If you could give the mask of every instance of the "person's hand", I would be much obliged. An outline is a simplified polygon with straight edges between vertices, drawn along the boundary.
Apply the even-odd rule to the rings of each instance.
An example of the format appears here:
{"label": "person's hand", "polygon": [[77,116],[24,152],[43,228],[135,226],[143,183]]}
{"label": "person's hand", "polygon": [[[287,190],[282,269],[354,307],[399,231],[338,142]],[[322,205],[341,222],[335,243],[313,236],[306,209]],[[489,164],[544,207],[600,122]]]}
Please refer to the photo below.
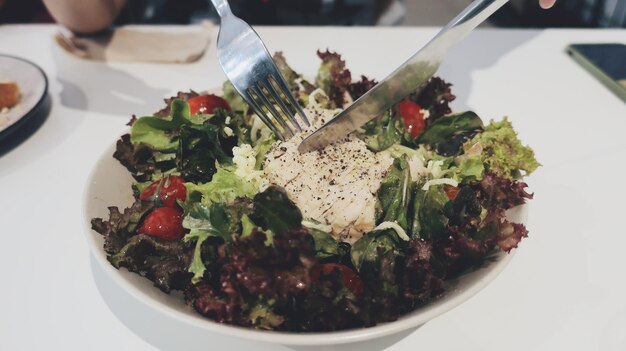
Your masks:
{"label": "person's hand", "polygon": [[542,8],[546,9],[550,8],[555,4],[556,0],[539,0],[539,3]]}

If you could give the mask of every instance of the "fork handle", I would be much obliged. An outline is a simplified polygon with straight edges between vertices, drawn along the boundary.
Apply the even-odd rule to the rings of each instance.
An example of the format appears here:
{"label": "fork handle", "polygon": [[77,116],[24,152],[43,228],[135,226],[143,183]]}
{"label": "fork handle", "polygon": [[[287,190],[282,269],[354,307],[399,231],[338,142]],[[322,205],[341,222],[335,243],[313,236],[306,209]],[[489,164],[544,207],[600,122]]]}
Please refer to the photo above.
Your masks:
{"label": "fork handle", "polygon": [[229,4],[227,0],[211,0],[211,1],[215,8],[221,18],[223,18],[229,15],[232,15],[232,12],[230,8]]}

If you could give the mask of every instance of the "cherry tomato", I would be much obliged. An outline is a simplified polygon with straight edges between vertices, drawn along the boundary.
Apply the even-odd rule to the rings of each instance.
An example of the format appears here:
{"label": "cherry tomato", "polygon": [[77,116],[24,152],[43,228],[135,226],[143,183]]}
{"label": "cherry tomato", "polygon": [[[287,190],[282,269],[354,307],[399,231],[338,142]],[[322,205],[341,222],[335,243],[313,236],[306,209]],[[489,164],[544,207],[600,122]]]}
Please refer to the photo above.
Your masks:
{"label": "cherry tomato", "polygon": [[318,281],[321,276],[327,276],[332,274],[335,270],[339,270],[341,274],[341,278],[343,283],[350,291],[356,295],[359,295],[363,293],[364,289],[363,283],[357,273],[345,265],[332,263],[327,263],[316,266],[311,272],[311,277],[313,281]]}
{"label": "cherry tomato", "polygon": [[196,114],[200,113],[205,114],[209,114],[213,113],[216,108],[221,108],[230,111],[231,109],[226,100],[218,96],[211,94],[207,95],[202,95],[192,98],[187,101],[190,107],[190,114]]}
{"label": "cherry tomato", "polygon": [[184,201],[186,200],[187,192],[183,178],[176,176],[171,176],[155,181],[142,191],[140,198],[143,202],[154,198],[156,192],[160,184],[159,199],[165,207],[175,207],[177,199]]}
{"label": "cherry tomato", "polygon": [[417,138],[421,134],[425,127],[424,115],[421,111],[421,107],[417,104],[413,102],[409,101],[401,101],[399,104],[400,113],[403,119],[406,128],[410,134],[413,138]]}
{"label": "cherry tomato", "polygon": [[182,225],[182,212],[176,208],[166,207],[162,207],[153,209],[144,220],[142,224],[138,229],[138,233],[157,237],[166,240],[178,240],[184,236],[184,229]]}
{"label": "cherry tomato", "polygon": [[443,189],[446,194],[451,201],[452,201],[456,198],[458,194],[460,189],[457,187],[452,186],[448,185],[445,185]]}

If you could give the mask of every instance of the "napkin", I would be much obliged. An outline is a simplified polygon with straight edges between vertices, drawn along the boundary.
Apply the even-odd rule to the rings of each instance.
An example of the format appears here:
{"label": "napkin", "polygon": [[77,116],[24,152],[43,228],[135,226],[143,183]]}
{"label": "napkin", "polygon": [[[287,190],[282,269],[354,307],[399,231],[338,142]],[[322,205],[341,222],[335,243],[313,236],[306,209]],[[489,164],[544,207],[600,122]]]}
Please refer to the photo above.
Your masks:
{"label": "napkin", "polygon": [[207,22],[200,25],[180,26],[126,26],[118,27],[106,33],[96,35],[84,36],[75,34],[62,30],[55,35],[55,42],[67,52],[78,57],[91,60],[111,62],[164,63],[191,63],[201,58],[210,43],[212,28],[211,23]]}

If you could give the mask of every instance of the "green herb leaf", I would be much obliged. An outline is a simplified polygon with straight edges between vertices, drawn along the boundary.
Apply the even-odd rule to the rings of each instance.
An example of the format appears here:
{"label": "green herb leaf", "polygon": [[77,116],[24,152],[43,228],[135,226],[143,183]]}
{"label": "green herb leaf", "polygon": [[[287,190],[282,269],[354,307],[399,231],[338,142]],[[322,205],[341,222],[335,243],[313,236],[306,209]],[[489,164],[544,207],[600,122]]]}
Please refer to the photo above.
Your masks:
{"label": "green herb leaf", "polygon": [[[419,233],[421,238],[434,238],[443,234],[448,223],[448,219],[445,215],[444,207],[449,200],[441,184],[428,187],[430,188],[424,193],[421,205],[415,207],[418,214],[420,228]],[[415,201],[419,200],[421,196],[415,196]]]}
{"label": "green herb leaf", "polygon": [[400,142],[402,138],[401,127],[397,126],[402,122],[393,117],[392,111],[388,110],[381,119],[377,119],[370,122],[366,126],[366,134],[370,136],[365,138],[368,148],[376,152],[383,151]]}
{"label": "green herb leaf", "polygon": [[230,217],[224,206],[220,204],[213,204],[210,208],[200,203],[195,203],[187,208],[188,212],[183,221],[183,227],[191,231],[182,239],[186,242],[196,239],[196,245],[192,261],[189,267],[188,271],[194,274],[192,282],[197,283],[202,277],[206,268],[202,260],[201,253],[202,244],[208,237],[218,237],[229,243],[232,240],[229,228],[231,221]]}
{"label": "green herb leaf", "polygon": [[321,259],[325,259],[334,257],[338,257],[340,255],[339,248],[339,244],[337,240],[329,233],[318,228],[320,226],[319,222],[309,219],[308,219],[302,223],[307,229],[309,233],[314,239],[315,245],[316,256]]}
{"label": "green herb leaf", "polygon": [[251,235],[255,226],[247,215],[243,214],[241,218],[242,231],[241,236],[244,237]]}
{"label": "green herb leaf", "polygon": [[483,126],[482,120],[473,112],[469,111],[463,113],[445,116],[438,119],[427,128],[419,137],[417,142],[421,144],[427,144],[436,149],[439,154],[446,156],[457,155],[461,153],[463,143],[471,138],[478,132],[482,130]]}
{"label": "green herb leaf", "polygon": [[391,252],[395,254],[400,254],[401,247],[402,243],[397,234],[394,230],[385,230],[381,231],[374,231],[366,234],[353,244],[351,251],[351,261],[359,273],[366,263],[374,263],[379,260],[381,252]]}
{"label": "green herb leaf", "polygon": [[[184,178],[193,182],[205,183],[210,181],[217,170],[215,161],[221,164],[228,164],[232,162],[231,157],[227,154],[220,141],[219,134],[220,128],[210,123],[199,125],[186,124],[180,127],[180,143],[178,153],[178,168]],[[232,153],[232,148],[227,151]]]}
{"label": "green herb leaf", "polygon": [[389,221],[398,223],[405,231],[408,230],[408,207],[412,190],[412,185],[408,163],[404,157],[395,160],[392,170],[382,182],[377,195],[382,215],[378,217],[377,223]]}
{"label": "green herb leaf", "polygon": [[178,145],[175,134],[171,132],[179,127],[188,120],[190,115],[189,110],[189,105],[184,101],[175,99],[170,106],[170,114],[169,118],[150,117],[143,117],[136,120],[132,126],[130,135],[132,144],[140,143],[144,143],[152,147],[158,151],[175,151]]}
{"label": "green herb leaf", "polygon": [[256,195],[253,200],[253,211],[249,217],[258,226],[265,230],[270,230],[274,233],[281,233],[291,229],[300,228],[302,225],[302,215],[299,209],[288,197],[287,193],[283,188],[276,186],[270,186],[264,191]]}

